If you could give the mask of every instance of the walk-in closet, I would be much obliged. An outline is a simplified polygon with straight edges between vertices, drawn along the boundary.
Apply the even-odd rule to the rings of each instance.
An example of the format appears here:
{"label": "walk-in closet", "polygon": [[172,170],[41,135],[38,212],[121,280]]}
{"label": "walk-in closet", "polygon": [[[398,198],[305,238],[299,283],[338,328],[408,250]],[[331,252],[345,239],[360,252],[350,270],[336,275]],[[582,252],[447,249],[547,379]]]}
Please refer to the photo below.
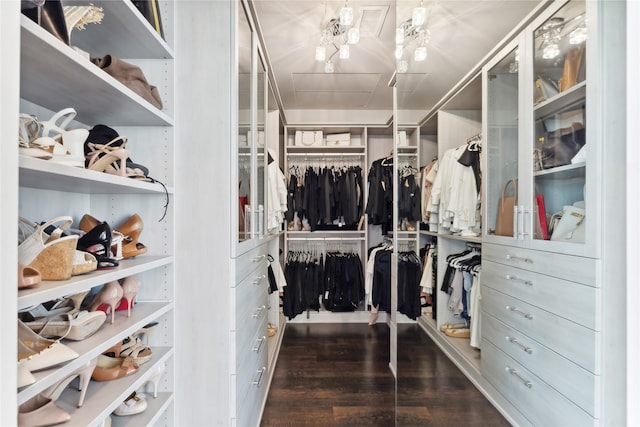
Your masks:
{"label": "walk-in closet", "polygon": [[639,424],[639,323],[634,313],[640,297],[632,280],[638,260],[640,153],[633,141],[639,130],[639,2],[630,0],[286,0],[0,0],[0,138],[0,220],[18,230],[18,240],[1,244],[0,324],[2,329],[0,425],[139,426],[413,425],[620,426]]}

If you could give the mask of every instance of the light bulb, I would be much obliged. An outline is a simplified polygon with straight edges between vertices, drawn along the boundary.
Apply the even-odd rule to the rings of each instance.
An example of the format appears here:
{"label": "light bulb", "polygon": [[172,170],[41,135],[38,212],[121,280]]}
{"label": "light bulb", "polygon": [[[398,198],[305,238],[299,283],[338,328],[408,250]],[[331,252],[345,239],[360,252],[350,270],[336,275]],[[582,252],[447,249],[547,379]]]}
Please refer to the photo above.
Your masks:
{"label": "light bulb", "polygon": [[316,49],[315,55],[315,59],[318,61],[324,61],[326,58],[326,48],[323,46],[317,46]]}
{"label": "light bulb", "polygon": [[405,32],[403,28],[396,28],[396,32],[395,41],[396,45],[402,45],[404,42],[404,38]]}
{"label": "light bulb", "polygon": [[396,59],[401,59],[403,54],[403,46],[399,45],[395,47],[395,55]]}
{"label": "light bulb", "polygon": [[348,26],[352,24],[353,20],[353,9],[350,7],[344,6],[340,11],[340,25],[344,26]]}
{"label": "light bulb", "polygon": [[545,59],[551,59],[556,57],[560,54],[560,50],[557,44],[555,43],[549,43],[544,46],[543,51],[542,57]]}
{"label": "light bulb", "polygon": [[342,59],[348,59],[350,54],[350,51],[349,44],[341,44],[339,48],[339,57]]}
{"label": "light bulb", "polygon": [[354,28],[349,29],[347,35],[349,45],[350,44],[357,44],[359,40],[360,35],[359,33],[359,29],[354,27]]}
{"label": "light bulb", "polygon": [[325,73],[333,73],[334,71],[334,65],[331,60],[329,60],[325,62]]}
{"label": "light bulb", "polygon": [[424,24],[426,20],[426,8],[425,8],[421,6],[413,9],[412,18],[412,26],[416,27],[424,25]]}
{"label": "light bulb", "polygon": [[423,61],[425,61],[427,57],[427,50],[426,46],[420,46],[415,49],[414,54],[414,60],[418,62]]}
{"label": "light bulb", "polygon": [[581,25],[578,27],[569,34],[569,43],[573,45],[576,45],[581,43],[587,40],[587,28],[583,25]]}
{"label": "light bulb", "polygon": [[400,73],[406,73],[408,70],[408,63],[406,60],[402,59],[399,59],[401,60],[397,61],[397,72]]}

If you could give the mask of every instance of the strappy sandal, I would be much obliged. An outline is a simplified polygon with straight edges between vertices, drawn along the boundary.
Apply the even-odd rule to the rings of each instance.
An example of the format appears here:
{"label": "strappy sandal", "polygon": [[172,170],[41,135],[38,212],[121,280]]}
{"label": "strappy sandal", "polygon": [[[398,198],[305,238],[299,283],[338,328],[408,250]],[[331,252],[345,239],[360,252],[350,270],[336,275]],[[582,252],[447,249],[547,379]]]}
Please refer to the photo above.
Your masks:
{"label": "strappy sandal", "polygon": [[104,354],[113,357],[131,357],[136,364],[141,365],[149,361],[153,354],[152,350],[137,337],[130,336],[108,349]]}
{"label": "strappy sandal", "polygon": [[26,114],[20,114],[19,119],[19,154],[22,155],[47,160],[52,158],[52,154],[48,148],[55,141],[51,140],[48,145],[41,145],[43,141],[35,143],[36,139],[39,137],[40,129],[40,124],[35,116]]}
{"label": "strappy sandal", "polygon": [[75,167],[84,167],[84,143],[89,133],[87,129],[67,129],[77,114],[76,110],[72,108],[66,108],[54,114],[49,121],[40,121],[41,132],[41,136],[33,141],[34,144],[41,145],[47,145],[52,155],[51,161]]}
{"label": "strappy sandal", "polygon": [[104,144],[99,144],[88,141],[85,145],[85,152],[89,151],[85,156],[86,161],[85,165],[87,169],[122,176],[126,176],[126,161],[130,152],[115,143],[126,140],[120,136]]}
{"label": "strappy sandal", "polygon": [[78,249],[82,251],[88,252],[94,255],[97,261],[97,270],[117,267],[120,264],[115,259],[111,258],[111,243],[112,239],[111,234],[111,228],[106,222],[102,222],[78,239]]}

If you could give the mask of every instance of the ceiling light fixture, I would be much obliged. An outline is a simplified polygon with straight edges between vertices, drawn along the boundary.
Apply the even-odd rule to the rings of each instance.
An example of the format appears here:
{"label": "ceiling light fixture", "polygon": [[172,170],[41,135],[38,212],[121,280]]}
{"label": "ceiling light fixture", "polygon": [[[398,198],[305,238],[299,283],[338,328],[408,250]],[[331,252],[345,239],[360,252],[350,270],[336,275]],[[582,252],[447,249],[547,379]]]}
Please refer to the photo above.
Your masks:
{"label": "ceiling light fixture", "polygon": [[420,6],[413,9],[412,17],[400,24],[396,30],[395,40],[396,42],[395,55],[397,62],[397,71],[400,73],[407,73],[409,66],[408,60],[403,58],[405,54],[409,57],[412,57],[414,62],[421,62],[426,60],[427,56],[427,47],[430,40],[430,30],[426,28],[427,22],[427,10],[421,0]]}
{"label": "ceiling light fixture", "polygon": [[[330,73],[334,72],[334,64],[332,60],[337,53],[340,59],[348,59],[350,56],[350,45],[354,45],[358,43],[360,38],[359,28],[354,25],[354,13],[353,8],[348,6],[346,1],[344,7],[340,9],[339,17],[331,19],[323,29],[320,39],[319,46],[316,47],[315,56],[315,60],[325,62],[325,72]],[[335,50],[329,55],[327,48],[332,48]]]}
{"label": "ceiling light fixture", "polygon": [[542,57],[545,59],[552,59],[560,55],[560,50],[559,43],[562,37],[561,35],[564,25],[564,19],[559,17],[553,17],[546,22],[539,31],[538,35],[542,41],[541,47],[542,51]]}

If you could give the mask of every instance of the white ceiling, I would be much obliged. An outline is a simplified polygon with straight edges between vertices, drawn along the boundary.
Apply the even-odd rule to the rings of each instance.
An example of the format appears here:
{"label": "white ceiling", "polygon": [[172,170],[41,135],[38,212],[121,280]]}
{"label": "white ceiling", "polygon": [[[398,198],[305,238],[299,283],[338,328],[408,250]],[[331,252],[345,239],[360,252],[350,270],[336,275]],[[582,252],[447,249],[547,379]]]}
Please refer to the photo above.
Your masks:
{"label": "white ceiling", "polygon": [[[352,0],[347,3],[353,8],[356,22],[361,28],[360,43],[352,46],[350,58],[345,60],[334,57],[335,71],[332,75],[324,73],[324,63],[315,60],[315,48],[319,43],[321,32],[329,20],[337,17],[345,1],[313,0],[282,1],[276,0],[253,0],[252,4],[264,41],[266,53],[277,86],[285,116],[292,110],[316,110],[320,109],[355,110],[363,117],[369,112],[392,109],[392,90],[387,86],[395,71],[394,49],[396,24],[411,18],[412,9],[419,5],[419,1]],[[431,32],[427,61],[423,63],[411,63],[408,73],[398,78],[398,97],[401,108],[423,110],[425,114],[525,17],[539,4],[540,0],[423,0],[428,10],[427,26]]]}

